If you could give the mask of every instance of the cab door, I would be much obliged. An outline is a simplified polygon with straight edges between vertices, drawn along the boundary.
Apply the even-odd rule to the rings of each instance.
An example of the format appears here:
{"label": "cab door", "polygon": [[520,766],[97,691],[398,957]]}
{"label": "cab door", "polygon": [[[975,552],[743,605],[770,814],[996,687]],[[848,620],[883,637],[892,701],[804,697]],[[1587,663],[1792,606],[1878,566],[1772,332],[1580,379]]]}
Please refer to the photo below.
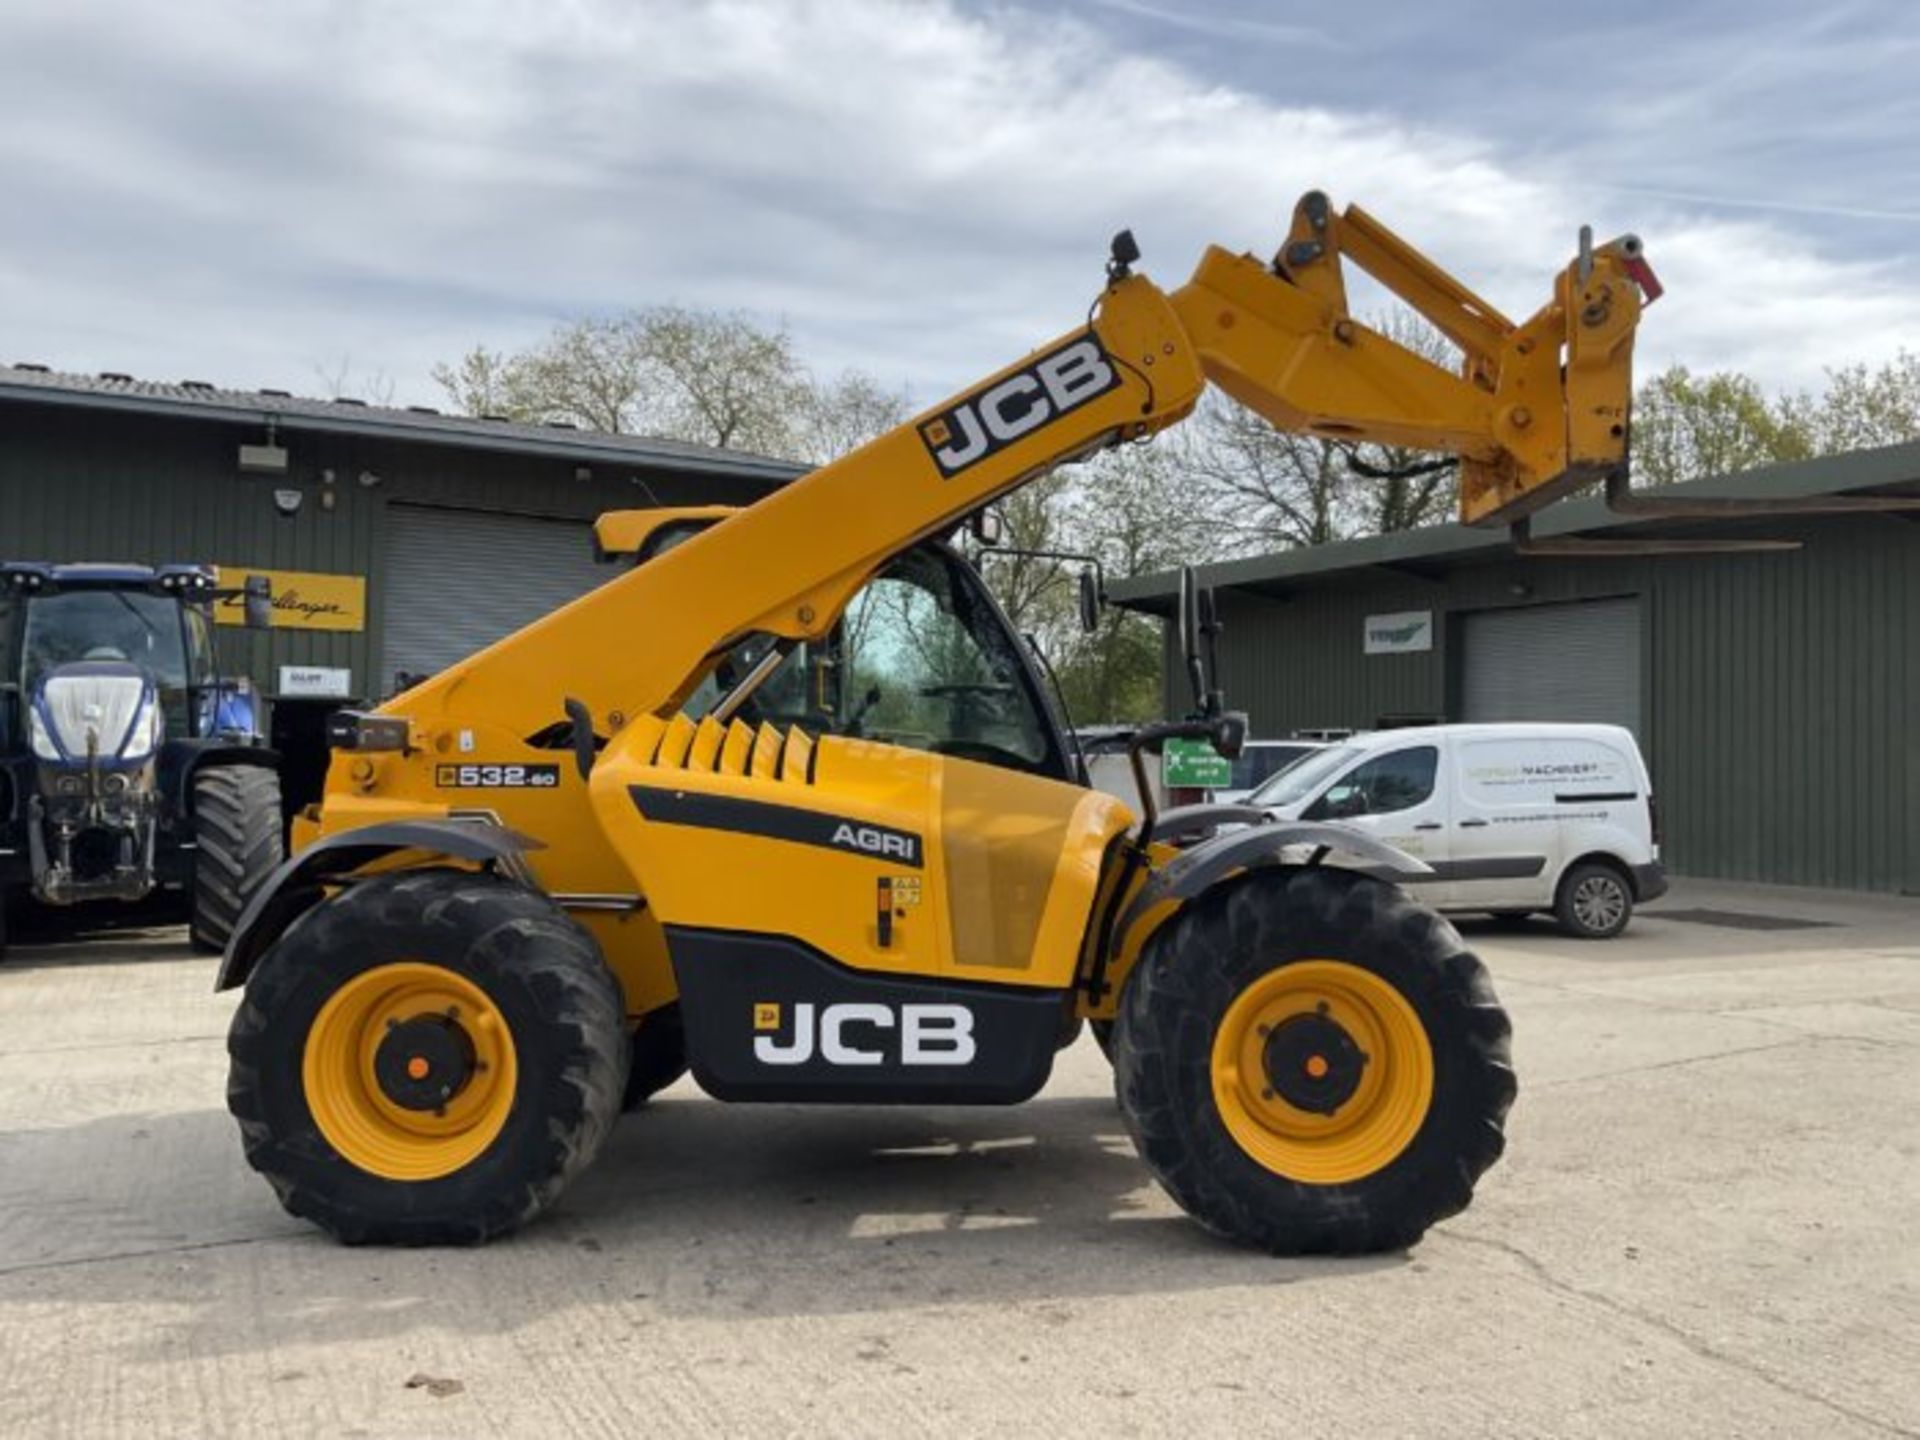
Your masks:
{"label": "cab door", "polygon": [[1450,876],[1453,854],[1449,788],[1442,784],[1442,745],[1431,739],[1372,754],[1338,776],[1304,812],[1303,819],[1341,821],[1426,862],[1437,872],[1435,878],[1419,883],[1415,892],[1427,905],[1440,906],[1451,903],[1455,891]]}

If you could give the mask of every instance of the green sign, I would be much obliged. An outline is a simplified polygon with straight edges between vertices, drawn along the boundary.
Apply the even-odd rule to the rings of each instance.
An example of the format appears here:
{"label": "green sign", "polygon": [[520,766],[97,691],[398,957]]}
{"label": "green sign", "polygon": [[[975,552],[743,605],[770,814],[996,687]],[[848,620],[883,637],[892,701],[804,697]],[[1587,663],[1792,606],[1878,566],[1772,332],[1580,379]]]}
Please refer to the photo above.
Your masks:
{"label": "green sign", "polygon": [[1203,740],[1175,740],[1167,741],[1163,754],[1163,783],[1170,788],[1224,788],[1230,786],[1232,775],[1230,762],[1215,751],[1211,744]]}

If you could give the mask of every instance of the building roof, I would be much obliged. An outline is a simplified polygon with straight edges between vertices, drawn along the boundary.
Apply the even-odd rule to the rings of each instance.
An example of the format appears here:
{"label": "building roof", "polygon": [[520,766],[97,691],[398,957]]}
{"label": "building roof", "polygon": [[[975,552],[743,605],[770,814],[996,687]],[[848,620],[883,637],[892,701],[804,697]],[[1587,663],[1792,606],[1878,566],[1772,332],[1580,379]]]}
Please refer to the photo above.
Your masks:
{"label": "building roof", "polygon": [[282,390],[228,390],[197,381],[150,382],[111,372],[90,376],[52,371],[41,365],[0,366],[0,401],[60,405],[170,417],[220,420],[263,426],[270,420],[278,431],[346,433],[415,442],[566,459],[582,463],[610,463],[686,472],[706,472],[781,483],[805,473],[806,467],[773,458],[666,439],[581,430],[564,424],[526,424],[502,419],[443,414],[427,407],[382,407],[347,398],[326,400],[296,396]]}
{"label": "building roof", "polygon": [[[1447,524],[1197,566],[1198,582],[1218,588],[1278,592],[1334,577],[1375,568],[1427,575],[1478,559],[1493,559],[1509,551],[1508,531]],[[1920,441],[1756,469],[1662,488],[1664,497],[1796,498],[1849,494],[1894,494],[1920,496]],[[1684,538],[1748,532],[1757,523],[1774,528],[1815,517],[1772,517],[1764,521],[1655,521],[1618,516],[1596,496],[1553,505],[1533,518],[1533,535],[1540,539],[1589,534]],[[1110,581],[1107,598],[1123,607],[1156,614],[1169,614],[1178,600],[1179,572],[1168,571]]]}

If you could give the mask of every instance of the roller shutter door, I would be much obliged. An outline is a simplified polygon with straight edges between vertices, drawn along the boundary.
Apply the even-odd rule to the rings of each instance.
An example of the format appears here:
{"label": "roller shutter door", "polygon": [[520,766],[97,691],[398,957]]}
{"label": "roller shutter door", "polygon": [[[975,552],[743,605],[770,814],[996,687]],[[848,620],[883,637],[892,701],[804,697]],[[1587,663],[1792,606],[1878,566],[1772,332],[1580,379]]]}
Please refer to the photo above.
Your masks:
{"label": "roller shutter door", "polygon": [[394,503],[388,509],[381,679],[383,693],[392,691],[398,671],[418,676],[432,674],[612,578],[619,571],[594,560],[591,528],[586,522],[550,520]]}
{"label": "roller shutter door", "polygon": [[1464,616],[1462,720],[1481,722],[1528,721],[1611,723],[1640,734],[1641,714],[1640,608],[1638,599],[1630,598],[1478,612]]}

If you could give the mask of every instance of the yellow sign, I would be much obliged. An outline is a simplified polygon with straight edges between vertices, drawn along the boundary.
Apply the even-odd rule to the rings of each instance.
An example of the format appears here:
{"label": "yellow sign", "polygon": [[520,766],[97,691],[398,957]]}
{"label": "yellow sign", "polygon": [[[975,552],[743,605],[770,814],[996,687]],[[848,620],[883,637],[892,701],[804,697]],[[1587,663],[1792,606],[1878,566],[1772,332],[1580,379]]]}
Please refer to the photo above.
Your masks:
{"label": "yellow sign", "polygon": [[[218,565],[220,587],[238,592],[249,575],[265,575],[270,585],[273,628],[358,632],[365,629],[365,577],[355,575],[281,571],[254,566]],[[220,625],[245,626],[243,596],[235,593],[217,599],[214,610],[216,620]]]}

